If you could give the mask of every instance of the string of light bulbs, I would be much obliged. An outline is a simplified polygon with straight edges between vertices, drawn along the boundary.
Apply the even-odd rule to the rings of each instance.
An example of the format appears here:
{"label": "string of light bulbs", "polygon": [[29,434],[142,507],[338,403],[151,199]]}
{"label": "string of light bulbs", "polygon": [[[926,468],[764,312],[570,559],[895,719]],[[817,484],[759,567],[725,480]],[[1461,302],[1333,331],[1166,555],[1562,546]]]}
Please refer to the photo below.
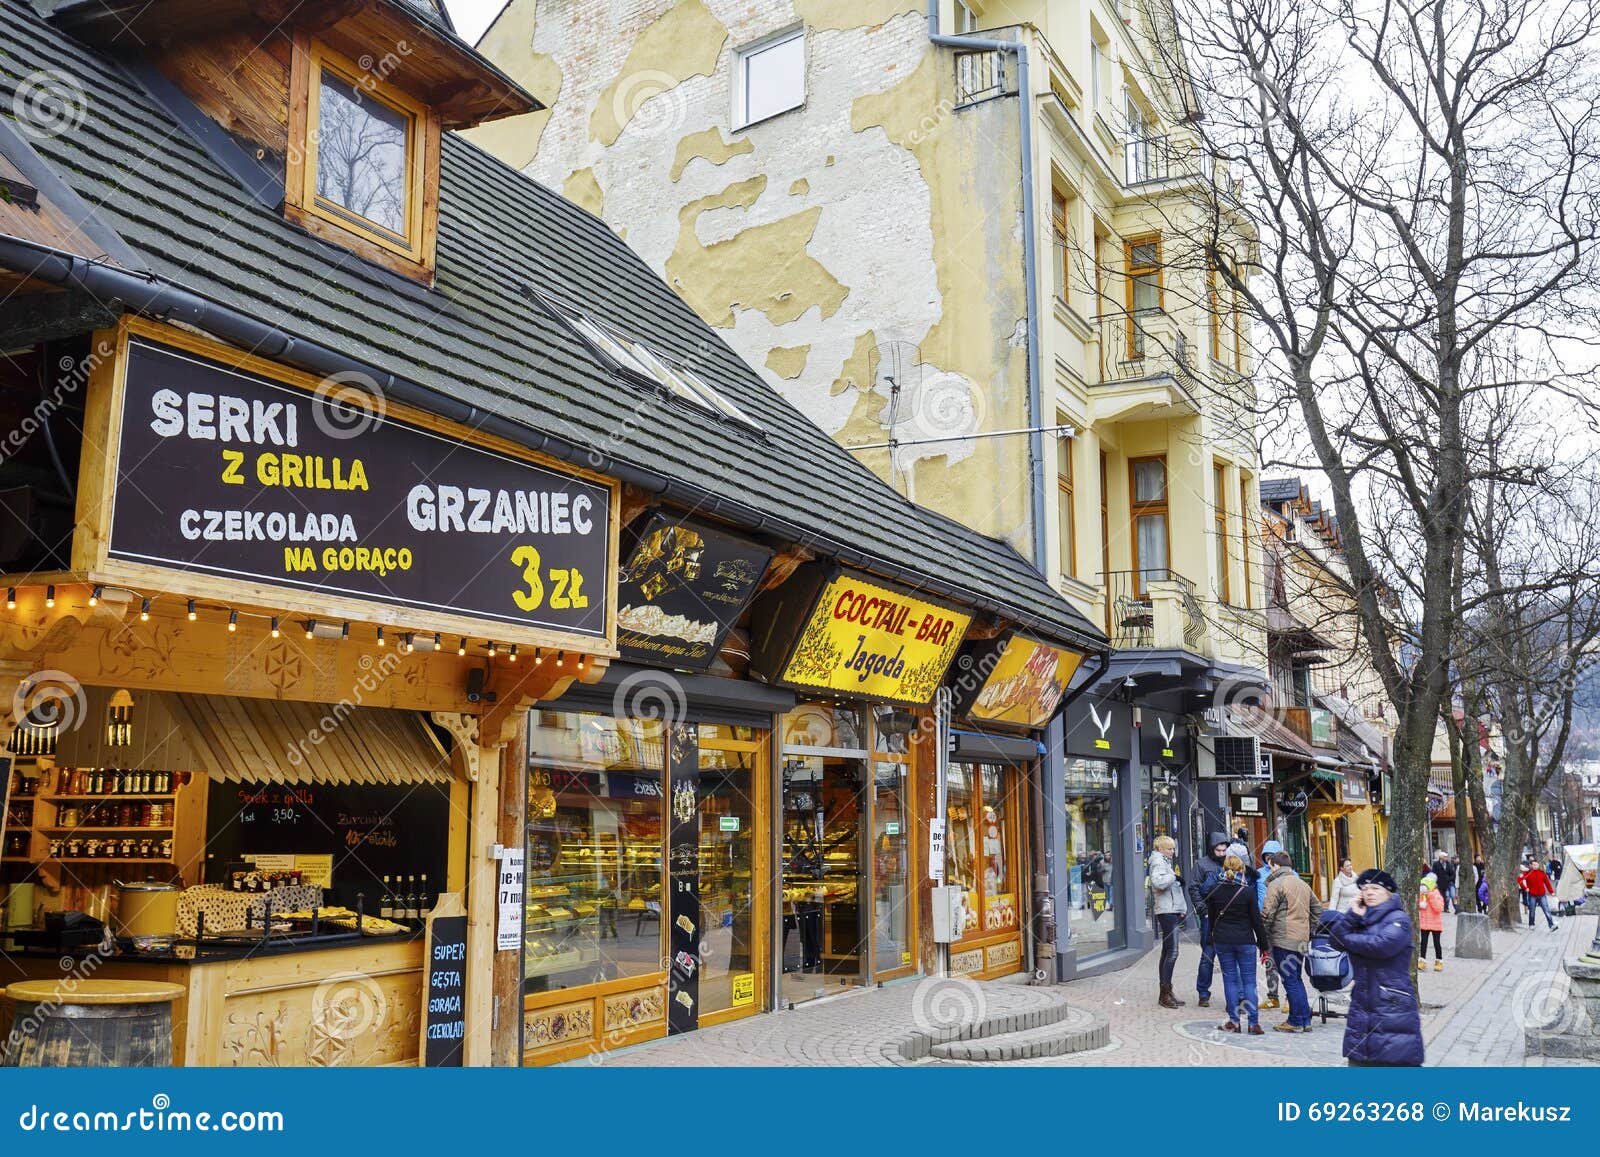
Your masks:
{"label": "string of light bulbs", "polygon": [[[203,610],[225,613],[227,631],[235,634],[239,629],[241,617],[267,622],[270,638],[282,638],[285,621],[301,623],[306,640],[321,638],[345,642],[351,639],[351,621],[310,617],[300,620],[290,615],[239,609],[227,604],[201,604],[196,598],[184,597],[186,620],[197,623]],[[110,591],[139,601],[138,621],[149,622],[154,606],[161,597],[124,587],[94,584],[88,599],[88,606],[97,606]],[[419,649],[441,653],[445,650],[445,637],[442,631],[422,632],[408,630],[398,633],[397,650],[405,654],[417,652],[419,636],[426,645]],[[494,660],[503,656],[509,663],[517,663],[521,655],[520,644],[505,644],[486,638],[483,643],[487,657]],[[547,657],[553,656],[555,668],[564,669],[567,653],[559,650],[535,647],[533,665],[542,667]],[[5,607],[11,611],[17,608],[19,590],[27,591],[28,587],[7,586]],[[375,643],[380,649],[389,645],[389,632],[384,625],[376,625]],[[457,636],[456,655],[465,657],[473,644],[470,637]],[[45,607],[53,610],[56,604],[56,586],[45,583]],[[585,671],[587,657],[580,653],[576,660],[576,670]],[[329,633],[318,634],[323,625]]]}

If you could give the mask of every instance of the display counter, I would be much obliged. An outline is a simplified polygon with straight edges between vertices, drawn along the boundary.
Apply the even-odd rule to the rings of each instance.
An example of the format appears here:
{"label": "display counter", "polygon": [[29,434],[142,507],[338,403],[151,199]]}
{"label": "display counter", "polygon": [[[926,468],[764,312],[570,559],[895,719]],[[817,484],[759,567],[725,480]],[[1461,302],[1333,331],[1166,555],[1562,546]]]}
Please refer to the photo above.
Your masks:
{"label": "display counter", "polygon": [[[346,935],[278,940],[250,946],[208,941],[185,957],[183,944],[170,952],[102,957],[92,952],[58,953],[32,949],[0,955],[0,987],[18,980],[142,979],[167,981],[185,990],[173,1004],[173,1064],[210,1067],[403,1065],[416,1064],[420,1030],[424,944],[419,934],[380,937]],[[0,999],[0,1039],[9,1034],[14,1008]]]}

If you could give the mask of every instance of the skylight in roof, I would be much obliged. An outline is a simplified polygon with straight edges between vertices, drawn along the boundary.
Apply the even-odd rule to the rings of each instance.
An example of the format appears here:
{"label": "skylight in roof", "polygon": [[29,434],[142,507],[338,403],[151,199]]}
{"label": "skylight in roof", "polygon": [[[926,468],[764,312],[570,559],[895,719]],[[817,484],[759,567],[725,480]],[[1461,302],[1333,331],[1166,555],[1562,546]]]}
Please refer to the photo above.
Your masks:
{"label": "skylight in roof", "polygon": [[565,307],[552,305],[554,311],[582,338],[617,369],[655,382],[672,396],[729,421],[757,430],[760,426],[743,411],[697,374],[682,364],[671,362],[642,343],[624,336],[589,317]]}

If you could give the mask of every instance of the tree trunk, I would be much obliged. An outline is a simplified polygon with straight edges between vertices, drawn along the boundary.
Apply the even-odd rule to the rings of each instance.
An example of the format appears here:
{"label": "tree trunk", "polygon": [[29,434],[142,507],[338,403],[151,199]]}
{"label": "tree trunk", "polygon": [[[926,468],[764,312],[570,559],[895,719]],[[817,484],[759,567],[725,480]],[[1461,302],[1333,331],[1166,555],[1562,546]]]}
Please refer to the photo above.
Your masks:
{"label": "tree trunk", "polygon": [[1458,914],[1463,911],[1478,912],[1474,882],[1466,883],[1462,878],[1472,874],[1471,861],[1474,851],[1471,830],[1471,815],[1468,796],[1469,764],[1473,763],[1478,749],[1476,720],[1464,719],[1465,727],[1461,729],[1451,726],[1453,807],[1457,852],[1460,863],[1457,874],[1456,906]]}

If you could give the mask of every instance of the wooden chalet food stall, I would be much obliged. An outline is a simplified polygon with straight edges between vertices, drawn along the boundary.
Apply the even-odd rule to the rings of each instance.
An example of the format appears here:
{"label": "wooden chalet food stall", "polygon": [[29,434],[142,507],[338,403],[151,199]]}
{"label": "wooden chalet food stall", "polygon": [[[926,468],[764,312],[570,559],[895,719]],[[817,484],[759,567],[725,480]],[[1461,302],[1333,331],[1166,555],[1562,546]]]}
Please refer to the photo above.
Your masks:
{"label": "wooden chalet food stall", "polygon": [[[87,382],[74,529],[66,565],[1,576],[0,665],[12,711],[1,889],[7,899],[0,979],[159,978],[184,988],[174,1007],[174,1064],[415,1064],[426,1023],[421,916],[440,894],[459,896],[467,916],[462,1063],[490,1062],[501,754],[510,740],[520,785],[528,705],[600,676],[614,652],[618,501],[616,484],[371,395],[336,395],[316,379],[167,326],[130,318],[93,338],[99,357]],[[144,881],[181,887],[166,926],[139,923]]]}

